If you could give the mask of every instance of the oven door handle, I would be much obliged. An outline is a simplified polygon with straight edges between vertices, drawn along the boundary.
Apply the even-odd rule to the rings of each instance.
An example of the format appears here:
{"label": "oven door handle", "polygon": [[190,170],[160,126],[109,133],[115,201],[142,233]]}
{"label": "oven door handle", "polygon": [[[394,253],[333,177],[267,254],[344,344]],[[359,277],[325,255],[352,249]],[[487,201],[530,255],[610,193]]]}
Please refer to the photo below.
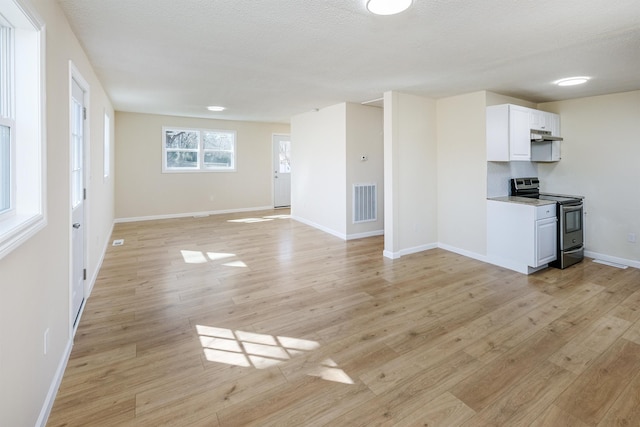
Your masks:
{"label": "oven door handle", "polygon": [[584,249],[584,245],[582,245],[578,248],[573,250],[567,251],[563,251],[562,253],[563,255],[572,254],[582,251]]}
{"label": "oven door handle", "polygon": [[561,210],[566,213],[567,212],[577,211],[582,209],[583,208],[583,204],[582,203],[578,205],[561,205]]}

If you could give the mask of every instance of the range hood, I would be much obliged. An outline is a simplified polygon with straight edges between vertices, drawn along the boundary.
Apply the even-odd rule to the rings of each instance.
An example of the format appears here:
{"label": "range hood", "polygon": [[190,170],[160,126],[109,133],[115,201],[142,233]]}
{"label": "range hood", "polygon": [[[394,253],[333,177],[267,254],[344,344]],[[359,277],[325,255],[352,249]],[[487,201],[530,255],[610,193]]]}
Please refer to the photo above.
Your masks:
{"label": "range hood", "polygon": [[534,142],[557,141],[563,141],[563,137],[553,136],[551,135],[551,131],[539,130],[535,129],[531,129],[531,141]]}

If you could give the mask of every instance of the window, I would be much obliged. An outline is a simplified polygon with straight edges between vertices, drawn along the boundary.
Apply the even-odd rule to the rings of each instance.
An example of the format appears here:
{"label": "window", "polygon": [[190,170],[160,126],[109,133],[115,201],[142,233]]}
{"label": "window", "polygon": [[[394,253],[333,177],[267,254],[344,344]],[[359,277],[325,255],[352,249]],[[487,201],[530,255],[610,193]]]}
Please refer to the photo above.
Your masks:
{"label": "window", "polygon": [[13,187],[15,182],[12,157],[15,150],[13,138],[15,125],[13,110],[13,86],[12,82],[13,78],[13,30],[8,23],[0,18],[0,217],[5,217],[12,212],[14,204],[13,200],[14,192]]}
{"label": "window", "polygon": [[43,121],[44,55],[44,24],[22,0],[0,0],[0,258],[4,257],[46,225],[44,173],[45,134]]}
{"label": "window", "polygon": [[9,214],[13,205],[12,200],[13,193],[12,186],[14,180],[13,176],[11,156],[14,150],[11,136],[13,135],[12,126],[7,124],[2,123],[0,126],[0,215],[5,216]]}
{"label": "window", "polygon": [[163,132],[163,172],[197,172],[220,171],[235,171],[235,143],[236,135],[235,131],[219,130],[170,128],[164,127]]}

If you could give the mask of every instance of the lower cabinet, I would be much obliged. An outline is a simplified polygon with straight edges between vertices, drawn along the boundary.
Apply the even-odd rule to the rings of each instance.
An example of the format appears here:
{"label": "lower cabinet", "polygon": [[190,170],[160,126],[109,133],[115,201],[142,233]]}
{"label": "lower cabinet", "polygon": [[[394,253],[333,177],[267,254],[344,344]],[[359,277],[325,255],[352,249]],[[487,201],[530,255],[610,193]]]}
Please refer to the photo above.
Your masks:
{"label": "lower cabinet", "polygon": [[556,207],[555,203],[540,205],[533,203],[521,203],[487,200],[487,257],[489,262],[525,274],[529,274],[547,266],[548,263],[555,260],[557,256],[557,230]]}
{"label": "lower cabinet", "polygon": [[556,260],[557,256],[557,220],[554,213],[554,217],[536,220],[536,235],[535,239],[536,253],[536,263],[531,267],[537,267],[550,262]]}

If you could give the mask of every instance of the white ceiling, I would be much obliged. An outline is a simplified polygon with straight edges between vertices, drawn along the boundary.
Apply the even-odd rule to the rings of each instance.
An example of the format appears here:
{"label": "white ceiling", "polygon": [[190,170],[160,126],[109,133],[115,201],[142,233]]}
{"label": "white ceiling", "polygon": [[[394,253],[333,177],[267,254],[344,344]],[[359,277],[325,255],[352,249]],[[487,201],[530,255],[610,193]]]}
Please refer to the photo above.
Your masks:
{"label": "white ceiling", "polygon": [[[486,89],[536,102],[559,100],[640,89],[640,0],[414,0],[411,9],[398,15],[381,17],[368,14],[364,0],[58,0],[117,110],[134,112],[253,121],[286,122],[293,115],[346,101],[358,103],[382,97],[383,92],[393,90],[436,98]],[[559,88],[551,83],[557,79],[579,75],[591,76],[592,80],[584,86]],[[206,105],[223,105],[229,109],[221,113],[207,112]]]}

